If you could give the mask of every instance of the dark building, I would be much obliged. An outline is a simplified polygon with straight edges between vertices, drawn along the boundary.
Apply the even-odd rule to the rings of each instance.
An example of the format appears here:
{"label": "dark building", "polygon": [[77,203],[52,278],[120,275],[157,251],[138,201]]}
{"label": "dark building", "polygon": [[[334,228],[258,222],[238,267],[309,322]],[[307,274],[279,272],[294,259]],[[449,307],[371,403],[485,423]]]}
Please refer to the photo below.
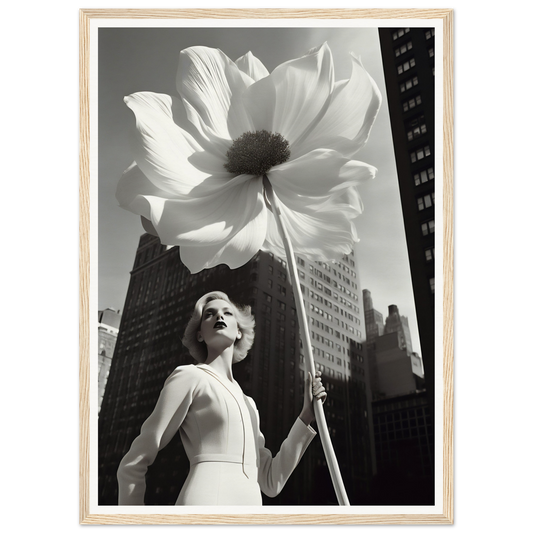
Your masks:
{"label": "dark building", "polygon": [[113,355],[116,343],[120,325],[121,316],[119,312],[113,309],[108,308],[98,312],[98,405],[98,409],[100,409],[104,394]]}
{"label": "dark building", "polygon": [[[249,263],[234,271],[223,265],[191,275],[179,259],[179,249],[162,246],[156,237],[142,235],[131,274],[119,335],[99,419],[99,505],[117,505],[116,468],[155,405],[164,381],[176,366],[194,362],[180,342],[196,300],[210,290],[223,290],[234,301],[251,306],[256,319],[256,334],[253,348],[246,359],[234,367],[234,374],[246,394],[254,398],[261,417],[261,427],[268,448],[276,453],[301,409],[303,396],[304,366],[294,301],[285,262],[266,252],[259,252]],[[298,272],[306,306],[316,365],[322,370],[324,383],[327,390],[326,418],[350,501],[355,504],[368,496],[375,462],[371,440],[372,418],[367,363],[362,343],[361,322],[355,257],[351,254],[338,263],[326,264],[310,262],[298,257]],[[287,505],[324,505],[337,503],[320,442],[317,435],[281,494],[274,499],[264,498],[264,504]],[[188,461],[177,435],[159,455],[147,474],[146,504],[174,505],[188,471]]]}
{"label": "dark building", "polygon": [[373,394],[379,390],[378,383],[378,372],[375,352],[376,348],[376,340],[379,336],[383,335],[384,329],[383,315],[373,307],[373,303],[370,291],[364,288],[363,293],[363,298],[365,322],[366,340],[366,351],[369,362],[370,380],[371,389]]}
{"label": "dark building", "polygon": [[373,401],[373,421],[377,468],[377,473],[372,486],[371,499],[372,503],[384,505],[434,505],[434,429],[433,420],[430,414],[426,391],[418,391],[412,393]]}
{"label": "dark building", "polygon": [[379,33],[398,177],[419,330],[423,363],[426,382],[427,398],[430,417],[434,417],[435,341],[435,263],[434,239],[435,223],[435,83],[434,38],[435,32],[433,28],[380,28]]}

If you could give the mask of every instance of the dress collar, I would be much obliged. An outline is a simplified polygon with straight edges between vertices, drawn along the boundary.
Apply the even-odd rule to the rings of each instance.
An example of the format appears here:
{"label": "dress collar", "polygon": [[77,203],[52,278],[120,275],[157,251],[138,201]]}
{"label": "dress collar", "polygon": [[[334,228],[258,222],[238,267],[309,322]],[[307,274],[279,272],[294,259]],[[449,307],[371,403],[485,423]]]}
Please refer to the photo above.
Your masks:
{"label": "dress collar", "polygon": [[235,387],[240,391],[242,391],[239,384],[235,379],[231,380],[221,374],[216,370],[209,365],[202,363],[198,363],[196,366],[201,369],[210,373],[218,380],[224,385]]}

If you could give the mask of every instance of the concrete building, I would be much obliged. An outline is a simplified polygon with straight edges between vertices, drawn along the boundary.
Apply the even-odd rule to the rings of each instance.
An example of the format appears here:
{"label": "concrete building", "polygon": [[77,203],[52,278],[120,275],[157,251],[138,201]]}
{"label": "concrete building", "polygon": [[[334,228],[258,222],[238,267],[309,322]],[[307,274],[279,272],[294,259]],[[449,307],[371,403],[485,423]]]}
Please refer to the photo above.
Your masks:
{"label": "concrete building", "polygon": [[398,332],[387,333],[376,339],[376,345],[375,352],[378,371],[378,385],[379,397],[389,397],[412,392],[416,392],[417,388],[416,380],[412,370],[411,359],[402,341],[401,334]]}
{"label": "concrete building", "polygon": [[103,398],[113,355],[120,326],[121,317],[119,312],[110,308],[98,312],[98,410],[100,411],[101,405]]}

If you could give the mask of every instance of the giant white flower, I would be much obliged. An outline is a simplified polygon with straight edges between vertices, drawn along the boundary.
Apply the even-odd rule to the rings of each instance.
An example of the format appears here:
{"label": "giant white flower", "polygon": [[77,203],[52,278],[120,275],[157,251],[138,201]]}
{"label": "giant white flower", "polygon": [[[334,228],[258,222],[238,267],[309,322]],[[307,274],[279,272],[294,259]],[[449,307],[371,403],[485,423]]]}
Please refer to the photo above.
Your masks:
{"label": "giant white flower", "polygon": [[221,50],[194,46],[181,52],[176,80],[177,96],[144,92],[134,93],[124,99],[135,115],[134,161],[121,178],[116,194],[120,206],[141,216],[146,231],[158,236],[163,244],[179,246],[182,260],[193,273],[220,264],[235,268],[244,265],[260,249],[269,249],[283,258],[285,251],[275,220],[264,195],[264,180],[268,179],[275,193],[294,251],[316,260],[333,260],[348,252],[357,238],[354,220],[362,211],[362,204],[356,189],[358,183],[374,176],[377,169],[354,159],[354,154],[365,144],[381,103],[381,93],[358,59],[351,55],[352,71],[350,79],[335,81],[332,53],[326,43],[306,55],[282,64],[270,73],[250,52],[233,63]]}

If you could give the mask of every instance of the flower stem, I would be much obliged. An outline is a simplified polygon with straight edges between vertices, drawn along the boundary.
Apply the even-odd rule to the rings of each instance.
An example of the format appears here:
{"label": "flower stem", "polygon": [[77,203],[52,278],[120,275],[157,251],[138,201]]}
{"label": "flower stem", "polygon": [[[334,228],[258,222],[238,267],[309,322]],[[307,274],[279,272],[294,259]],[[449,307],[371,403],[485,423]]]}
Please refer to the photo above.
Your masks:
{"label": "flower stem", "polygon": [[[303,345],[306,370],[315,378],[315,368],[309,331],[301,289],[298,279],[296,263],[292,245],[283,222],[275,193],[267,177],[265,175],[263,180],[267,198],[270,203],[285,249],[290,278],[292,286]],[[344,486],[342,478],[329,433],[326,421],[322,402],[315,398],[313,402],[316,420],[326,459],[339,505],[350,505]]]}

